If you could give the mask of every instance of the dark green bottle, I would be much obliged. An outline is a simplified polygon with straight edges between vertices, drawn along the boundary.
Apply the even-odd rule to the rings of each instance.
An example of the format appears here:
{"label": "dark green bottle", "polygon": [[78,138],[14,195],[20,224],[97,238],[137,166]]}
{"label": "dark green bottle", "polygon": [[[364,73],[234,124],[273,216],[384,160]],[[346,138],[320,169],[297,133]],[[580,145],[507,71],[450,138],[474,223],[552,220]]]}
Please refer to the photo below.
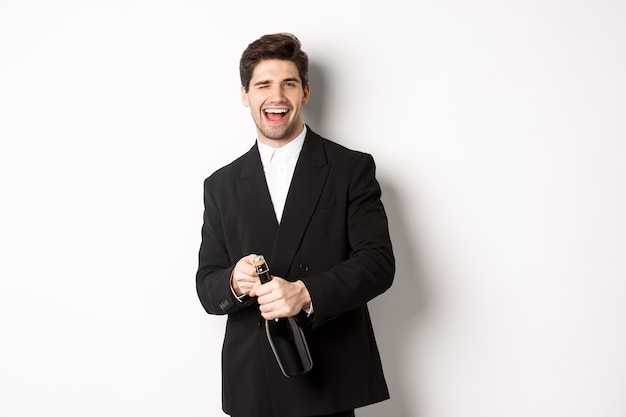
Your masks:
{"label": "dark green bottle", "polygon": [[[265,327],[268,340],[283,374],[288,377],[292,377],[304,374],[312,369],[312,360],[303,330],[295,317],[289,317],[270,320],[265,320]],[[269,282],[272,278],[269,272],[269,267],[262,255],[257,255],[254,260],[254,264],[261,283]]]}

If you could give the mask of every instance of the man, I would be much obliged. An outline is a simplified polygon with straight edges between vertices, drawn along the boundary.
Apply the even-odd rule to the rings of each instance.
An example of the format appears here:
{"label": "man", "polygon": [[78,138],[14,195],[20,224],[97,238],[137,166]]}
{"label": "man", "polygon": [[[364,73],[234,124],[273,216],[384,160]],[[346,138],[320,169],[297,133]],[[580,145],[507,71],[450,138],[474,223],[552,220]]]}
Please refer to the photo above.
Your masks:
{"label": "man", "polygon": [[[222,357],[223,411],[234,417],[274,417],[353,416],[355,408],[388,399],[389,395],[366,303],[389,288],[392,284],[395,268],[386,215],[380,199],[380,187],[375,178],[375,163],[370,155],[348,149],[319,136],[303,123],[302,109],[309,99],[308,57],[301,49],[299,40],[290,34],[265,35],[249,45],[240,59],[243,104],[250,109],[257,131],[257,141],[249,151],[205,180],[204,191],[205,212],[196,283],[200,301],[208,314],[228,314]],[[288,378],[282,374],[262,326],[262,318],[269,320],[297,315],[303,325],[313,361],[313,369],[304,375]],[[252,262],[257,253],[264,255],[274,279],[261,286]]]}

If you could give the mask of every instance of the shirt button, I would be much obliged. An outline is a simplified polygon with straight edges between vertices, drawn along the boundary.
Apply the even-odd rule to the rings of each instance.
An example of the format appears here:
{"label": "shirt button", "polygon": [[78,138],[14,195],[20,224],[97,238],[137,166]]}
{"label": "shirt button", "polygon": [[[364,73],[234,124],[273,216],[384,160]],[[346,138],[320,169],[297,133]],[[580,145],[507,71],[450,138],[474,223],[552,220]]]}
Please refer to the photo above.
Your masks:
{"label": "shirt button", "polygon": [[305,263],[301,263],[299,266],[300,271],[305,272],[307,272],[309,270],[309,266]]}

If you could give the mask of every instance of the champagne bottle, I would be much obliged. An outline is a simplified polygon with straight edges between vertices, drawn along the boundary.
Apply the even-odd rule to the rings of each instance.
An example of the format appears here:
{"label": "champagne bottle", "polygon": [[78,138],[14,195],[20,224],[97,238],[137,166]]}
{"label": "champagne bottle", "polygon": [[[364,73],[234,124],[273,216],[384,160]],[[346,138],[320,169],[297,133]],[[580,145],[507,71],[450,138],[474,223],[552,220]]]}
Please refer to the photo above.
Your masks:
{"label": "champagne bottle", "polygon": [[[283,374],[288,377],[292,377],[306,373],[312,368],[312,361],[306,340],[302,329],[295,317],[287,317],[270,320],[265,320],[265,327],[268,340]],[[259,255],[254,258],[254,266],[262,284],[268,282],[272,279],[269,272],[269,268],[263,256]]]}

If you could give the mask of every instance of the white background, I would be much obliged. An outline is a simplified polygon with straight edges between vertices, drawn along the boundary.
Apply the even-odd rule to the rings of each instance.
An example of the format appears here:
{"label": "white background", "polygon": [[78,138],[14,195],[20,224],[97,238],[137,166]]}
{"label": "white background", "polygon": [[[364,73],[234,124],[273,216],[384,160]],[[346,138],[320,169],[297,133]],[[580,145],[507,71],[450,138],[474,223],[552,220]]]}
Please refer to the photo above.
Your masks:
{"label": "white background", "polygon": [[358,411],[358,417],[624,417],[626,411],[626,3],[619,1],[412,1],[220,2],[178,0],[54,1],[0,0],[0,415],[10,417],[221,416],[220,352],[225,318],[206,315],[196,296],[194,282],[202,216],[202,179],[248,149],[254,143],[254,124],[240,100],[238,60],[247,43],[268,32],[295,32],[311,59],[312,98],[304,117],[314,130],[340,143],[375,155],[399,268],[394,286],[370,305],[393,399]]}

